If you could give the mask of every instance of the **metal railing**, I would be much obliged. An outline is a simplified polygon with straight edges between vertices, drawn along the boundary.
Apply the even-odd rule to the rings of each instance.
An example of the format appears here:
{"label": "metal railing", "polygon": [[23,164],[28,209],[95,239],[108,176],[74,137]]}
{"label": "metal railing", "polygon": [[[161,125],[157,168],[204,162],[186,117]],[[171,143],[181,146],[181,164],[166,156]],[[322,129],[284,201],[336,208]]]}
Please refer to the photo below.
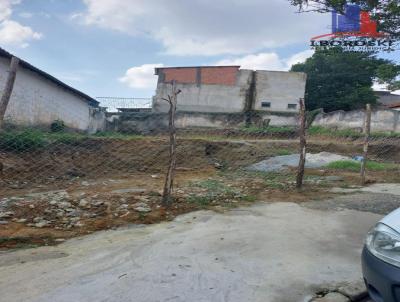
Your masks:
{"label": "metal railing", "polygon": [[100,106],[102,107],[106,107],[107,108],[107,112],[118,112],[124,109],[150,109],[152,106],[152,99],[150,98],[135,98],[113,97],[96,97],[96,100],[100,102]]}

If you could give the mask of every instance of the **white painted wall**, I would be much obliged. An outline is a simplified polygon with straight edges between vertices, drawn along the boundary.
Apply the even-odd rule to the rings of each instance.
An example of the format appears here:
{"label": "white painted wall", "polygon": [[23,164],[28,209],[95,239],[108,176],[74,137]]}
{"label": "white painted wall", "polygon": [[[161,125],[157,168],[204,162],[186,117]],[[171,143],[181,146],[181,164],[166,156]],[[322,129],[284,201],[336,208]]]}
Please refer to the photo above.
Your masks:
{"label": "white painted wall", "polygon": [[[63,120],[67,126],[73,128],[81,130],[87,130],[90,124],[90,113],[88,103],[81,97],[37,74],[20,66],[18,69],[13,91],[9,105],[6,112],[5,119],[15,124],[31,126],[44,125],[48,125],[53,121],[57,119]],[[10,61],[5,58],[0,58],[0,94],[4,87],[8,73]]]}
{"label": "white painted wall", "polygon": [[[346,111],[337,111],[329,113],[324,113],[318,114],[314,121],[312,125],[317,126],[329,127],[341,129],[351,128],[356,129],[363,129],[364,125],[365,117],[365,111],[360,110],[344,112]],[[400,111],[392,110],[373,110],[371,117],[371,131],[389,131],[400,132]]]}
{"label": "white painted wall", "polygon": [[[299,108],[299,99],[304,98],[306,81],[306,77],[305,73],[273,71],[256,71],[256,96],[254,110],[258,110],[288,112],[298,112]],[[262,102],[271,102],[271,108],[265,108],[261,106]],[[288,104],[297,104],[296,109],[288,109]]]}

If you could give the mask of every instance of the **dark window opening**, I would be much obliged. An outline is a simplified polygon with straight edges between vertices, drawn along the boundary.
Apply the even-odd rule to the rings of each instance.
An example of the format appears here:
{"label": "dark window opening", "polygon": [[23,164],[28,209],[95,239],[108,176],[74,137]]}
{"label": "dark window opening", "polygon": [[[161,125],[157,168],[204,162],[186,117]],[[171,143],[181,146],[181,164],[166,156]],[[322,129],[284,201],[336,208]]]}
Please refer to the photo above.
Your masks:
{"label": "dark window opening", "polygon": [[270,108],[271,107],[271,103],[269,102],[261,102],[261,107],[266,108]]}
{"label": "dark window opening", "polygon": [[288,109],[297,109],[297,104],[288,104]]}

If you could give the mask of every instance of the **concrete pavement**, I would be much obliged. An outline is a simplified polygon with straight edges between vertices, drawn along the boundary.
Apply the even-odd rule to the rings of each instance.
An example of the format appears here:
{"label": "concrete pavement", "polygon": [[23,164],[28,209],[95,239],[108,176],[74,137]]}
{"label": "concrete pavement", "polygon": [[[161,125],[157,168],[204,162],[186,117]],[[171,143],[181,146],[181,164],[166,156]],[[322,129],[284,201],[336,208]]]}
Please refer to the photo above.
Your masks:
{"label": "concrete pavement", "polygon": [[45,247],[8,253],[0,255],[0,301],[58,302],[83,301],[144,302],[169,301],[182,302],[186,301],[203,302],[225,301],[234,302],[284,302],[307,301],[320,285],[357,280],[361,277],[360,254],[365,234],[382,216],[377,214],[347,209],[339,211],[328,209],[320,210],[289,203],[260,203],[251,207],[235,209],[223,214],[206,211],[191,213],[178,217],[175,221],[162,224],[106,231],[68,241],[56,247]]}

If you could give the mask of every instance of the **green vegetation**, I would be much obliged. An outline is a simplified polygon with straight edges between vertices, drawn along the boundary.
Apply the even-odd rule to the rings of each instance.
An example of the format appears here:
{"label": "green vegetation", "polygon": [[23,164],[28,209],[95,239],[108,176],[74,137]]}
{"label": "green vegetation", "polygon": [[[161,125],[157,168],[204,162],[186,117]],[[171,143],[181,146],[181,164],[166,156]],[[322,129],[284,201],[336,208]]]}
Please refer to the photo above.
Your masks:
{"label": "green vegetation", "polygon": [[327,128],[320,126],[312,126],[308,129],[307,133],[310,135],[318,135],[332,137],[350,138],[355,139],[363,137],[364,135],[360,132],[350,129],[335,129]]}
{"label": "green vegetation", "polygon": [[289,0],[291,4],[298,7],[300,11],[314,10],[323,13],[331,12],[333,9],[343,14],[346,4],[358,4],[364,10],[369,12],[374,20],[379,20],[378,25],[378,30],[388,33],[395,37],[400,37],[400,4],[398,0],[387,0],[383,1],[375,0]]}
{"label": "green vegetation", "polygon": [[400,67],[393,62],[385,59],[378,58],[375,53],[363,52],[348,52],[344,51],[340,48],[331,48],[329,49],[318,49],[306,62],[293,65],[290,71],[303,72],[307,74],[306,94],[305,99],[307,109],[311,110],[323,108],[325,112],[329,112],[337,110],[352,110],[364,108],[366,103],[375,104],[377,97],[372,88],[374,81],[382,83],[389,83],[389,86],[394,87],[397,85],[396,79],[400,74]]}
{"label": "green vegetation", "polygon": [[[320,126],[312,126],[307,131],[309,135],[317,135],[331,137],[350,138],[355,139],[364,137],[364,134],[360,132],[356,131],[352,129],[336,129],[328,128]],[[400,133],[394,132],[372,132],[370,136],[370,137],[375,138],[400,138]]]}
{"label": "green vegetation", "polygon": [[[361,167],[361,162],[352,160],[343,160],[339,161],[336,161],[329,164],[328,164],[327,168],[341,170],[345,170],[357,172],[360,171]],[[394,164],[382,163],[381,163],[373,161],[367,161],[366,165],[366,169],[372,171],[381,171],[393,169],[399,167]]]}
{"label": "green vegetation", "polygon": [[190,203],[196,204],[203,207],[208,205],[216,198],[212,198],[212,196],[208,195],[203,196],[203,195],[190,194],[190,195],[187,200],[188,200],[189,204]]}
{"label": "green vegetation", "polygon": [[274,153],[279,156],[289,155],[292,154],[296,153],[296,151],[294,151],[287,149],[276,149]]}
{"label": "green vegetation", "polygon": [[73,145],[78,144],[88,138],[88,136],[83,134],[77,133],[53,132],[46,132],[38,130],[28,129],[23,130],[12,130],[0,132],[0,149],[8,151],[22,152],[31,151],[46,147],[52,144],[57,144],[55,143]]}
{"label": "green vegetation", "polygon": [[236,190],[226,185],[222,182],[217,180],[210,179],[205,181],[192,182],[190,185],[192,188],[205,189],[205,192],[193,193],[188,197],[188,202],[196,204],[200,206],[204,207],[218,201],[235,200],[240,200],[249,202],[253,202],[257,199],[255,196],[243,194]]}
{"label": "green vegetation", "polygon": [[0,132],[0,149],[8,151],[24,152],[38,149],[46,146],[46,140],[42,132],[35,130],[24,130],[22,131],[14,131]]}
{"label": "green vegetation", "polygon": [[249,173],[256,177],[262,178],[264,182],[266,186],[266,187],[279,190],[284,190],[288,188],[288,183],[294,183],[295,181],[295,177],[296,177],[295,173],[290,173],[286,171],[278,172],[262,172],[258,171],[256,172],[247,172]]}
{"label": "green vegetation", "polygon": [[78,145],[89,139],[123,139],[130,140],[143,138],[142,136],[136,135],[132,135],[109,132],[104,132],[93,135],[88,135],[81,133],[74,132],[54,131],[49,132],[33,129],[11,129],[9,130],[0,132],[0,150],[19,152],[24,152],[31,151],[47,147],[53,144]]}
{"label": "green vegetation", "polygon": [[60,120],[55,120],[51,123],[50,128],[51,132],[64,132],[66,127],[64,121]]}

